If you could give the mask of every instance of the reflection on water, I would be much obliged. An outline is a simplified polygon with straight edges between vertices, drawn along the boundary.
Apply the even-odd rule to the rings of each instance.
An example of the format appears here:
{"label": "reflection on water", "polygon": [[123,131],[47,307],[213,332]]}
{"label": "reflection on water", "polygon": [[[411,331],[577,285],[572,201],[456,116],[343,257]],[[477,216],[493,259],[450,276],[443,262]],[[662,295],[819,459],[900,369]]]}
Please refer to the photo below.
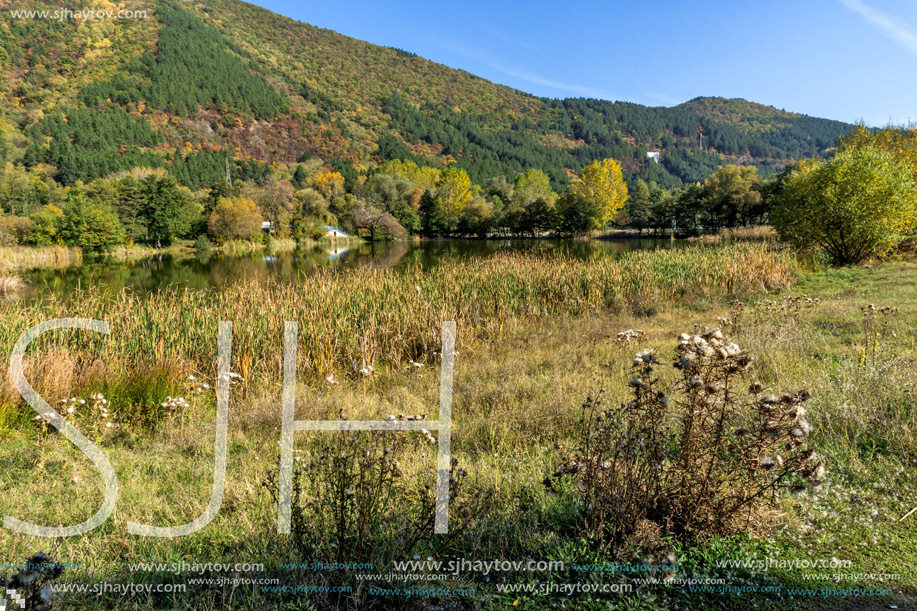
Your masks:
{"label": "reflection on water", "polygon": [[280,281],[295,282],[296,278],[318,268],[331,266],[345,269],[366,266],[377,268],[398,268],[416,265],[430,267],[447,258],[488,257],[500,252],[564,253],[581,258],[612,256],[631,249],[666,248],[679,243],[653,239],[609,241],[583,240],[507,240],[446,240],[419,242],[369,243],[352,246],[328,246],[286,253],[257,253],[246,256],[226,256],[216,253],[199,253],[196,257],[179,258],[163,255],[132,262],[88,262],[81,266],[62,270],[40,270],[24,275],[29,287],[19,295],[19,299],[30,300],[46,297],[64,298],[75,289],[97,287],[105,294],[113,295],[125,288],[142,293],[170,286],[199,290],[222,287],[242,281]]}

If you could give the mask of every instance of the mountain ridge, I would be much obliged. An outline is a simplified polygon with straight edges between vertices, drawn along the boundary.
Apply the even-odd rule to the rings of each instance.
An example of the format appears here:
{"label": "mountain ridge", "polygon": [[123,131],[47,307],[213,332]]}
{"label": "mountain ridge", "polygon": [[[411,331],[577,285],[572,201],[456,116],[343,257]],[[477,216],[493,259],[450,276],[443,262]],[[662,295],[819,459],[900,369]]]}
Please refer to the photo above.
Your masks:
{"label": "mountain ridge", "polygon": [[[8,79],[0,92],[4,160],[53,166],[64,185],[127,169],[131,162],[166,167],[195,189],[223,176],[226,156],[241,164],[287,167],[325,162],[350,175],[392,158],[440,167],[450,163],[467,170],[476,182],[534,167],[544,170],[559,187],[595,159],[613,157],[621,163],[629,180],[640,178],[669,186],[701,180],[722,163],[753,164],[768,174],[792,160],[830,152],[837,137],[853,127],[847,123],[810,117],[743,100],[703,96],[669,108],[580,98],[546,99],[423,58],[403,50],[380,46],[295,20],[238,0],[183,2],[157,1],[147,4],[127,0],[118,6],[151,11],[146,19],[87,22],[14,19],[8,9],[1,27]],[[13,3],[29,10],[48,10],[51,3],[29,1]],[[119,122],[121,132],[96,125],[102,116]],[[660,151],[659,164],[646,157],[648,151]],[[76,133],[70,117],[91,134]],[[146,124],[157,136],[146,138]],[[240,177],[258,173],[250,167]]]}

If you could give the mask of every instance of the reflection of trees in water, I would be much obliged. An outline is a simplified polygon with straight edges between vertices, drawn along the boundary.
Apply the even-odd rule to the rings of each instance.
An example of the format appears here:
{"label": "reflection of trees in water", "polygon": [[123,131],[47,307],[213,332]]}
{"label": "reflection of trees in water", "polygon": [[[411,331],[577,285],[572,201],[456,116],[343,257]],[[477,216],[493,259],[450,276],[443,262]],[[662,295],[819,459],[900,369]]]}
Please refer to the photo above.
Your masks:
{"label": "reflection of trees in water", "polygon": [[379,245],[382,247],[374,250],[368,262],[372,267],[381,268],[390,268],[398,265],[401,260],[411,249],[412,245],[409,242],[400,241]]}
{"label": "reflection of trees in water", "polygon": [[236,257],[225,256],[219,253],[176,259],[166,255],[132,262],[90,262],[82,266],[60,270],[44,270],[26,275],[27,289],[20,294],[25,301],[48,297],[66,298],[77,289],[93,289],[110,296],[126,288],[139,293],[150,292],[169,285],[196,290],[219,288],[243,281],[258,281],[295,282],[298,277],[312,273],[318,267],[354,268],[368,265],[377,268],[395,268],[418,265],[431,268],[443,259],[485,257],[505,252],[518,252],[547,255],[555,253],[584,258],[617,256],[627,250],[666,247],[681,244],[677,241],[647,239],[639,240],[444,240],[417,242],[364,243],[345,250],[341,246],[336,252],[327,246],[276,254],[259,253]]}

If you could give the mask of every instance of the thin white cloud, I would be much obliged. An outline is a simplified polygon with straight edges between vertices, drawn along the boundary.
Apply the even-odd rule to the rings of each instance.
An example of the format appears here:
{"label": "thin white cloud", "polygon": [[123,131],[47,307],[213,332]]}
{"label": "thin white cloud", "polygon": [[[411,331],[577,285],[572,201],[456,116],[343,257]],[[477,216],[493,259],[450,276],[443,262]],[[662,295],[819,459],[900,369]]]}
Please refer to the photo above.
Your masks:
{"label": "thin white cloud", "polygon": [[576,94],[585,97],[609,100],[616,99],[608,94],[587,86],[555,80],[536,74],[497,62],[490,55],[477,50],[473,50],[439,42],[438,46],[479,62],[494,70],[506,75],[532,84],[550,88],[568,95]]}
{"label": "thin white cloud", "polygon": [[683,101],[668,95],[655,93],[645,93],[644,95],[649,98],[662,102],[667,105],[672,106],[679,104]]}
{"label": "thin white cloud", "polygon": [[506,67],[492,62],[484,62],[491,68],[509,76],[534,84],[551,88],[559,91],[576,93],[586,97],[605,99],[610,99],[610,97],[590,87],[553,80],[525,71],[510,67]]}
{"label": "thin white cloud", "polygon": [[860,0],[838,0],[845,6],[863,17],[872,25],[886,33],[892,40],[912,53],[917,54],[917,33],[905,22],[897,17],[865,4]]}

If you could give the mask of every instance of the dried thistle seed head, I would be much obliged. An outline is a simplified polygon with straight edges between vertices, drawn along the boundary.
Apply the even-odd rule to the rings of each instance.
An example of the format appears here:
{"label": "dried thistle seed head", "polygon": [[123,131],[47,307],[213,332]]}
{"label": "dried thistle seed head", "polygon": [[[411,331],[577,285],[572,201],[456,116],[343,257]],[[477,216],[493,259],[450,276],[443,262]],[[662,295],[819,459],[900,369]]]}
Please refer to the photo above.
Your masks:
{"label": "dried thistle seed head", "polygon": [[753,394],[757,394],[761,393],[764,389],[764,385],[759,382],[753,382],[749,388],[749,392]]}
{"label": "dried thistle seed head", "polygon": [[675,362],[674,365],[677,368],[687,368],[697,361],[697,357],[696,353],[692,352],[688,352],[683,355],[680,361]]}
{"label": "dried thistle seed head", "polygon": [[699,376],[693,376],[688,383],[690,387],[695,388],[700,388],[704,383],[704,379]]}
{"label": "dried thistle seed head", "polygon": [[775,404],[779,402],[779,398],[775,395],[769,394],[765,396],[760,399],[762,404]]}
{"label": "dried thistle seed head", "polygon": [[766,470],[772,469],[776,464],[775,460],[769,457],[764,457],[759,460],[759,466]]}
{"label": "dried thistle seed head", "polygon": [[642,365],[650,365],[658,362],[657,353],[655,349],[645,349],[637,354],[634,359],[633,362],[635,366]]}
{"label": "dried thistle seed head", "polygon": [[645,381],[644,381],[642,377],[636,376],[630,382],[630,386],[637,388],[641,388],[647,385]]}

